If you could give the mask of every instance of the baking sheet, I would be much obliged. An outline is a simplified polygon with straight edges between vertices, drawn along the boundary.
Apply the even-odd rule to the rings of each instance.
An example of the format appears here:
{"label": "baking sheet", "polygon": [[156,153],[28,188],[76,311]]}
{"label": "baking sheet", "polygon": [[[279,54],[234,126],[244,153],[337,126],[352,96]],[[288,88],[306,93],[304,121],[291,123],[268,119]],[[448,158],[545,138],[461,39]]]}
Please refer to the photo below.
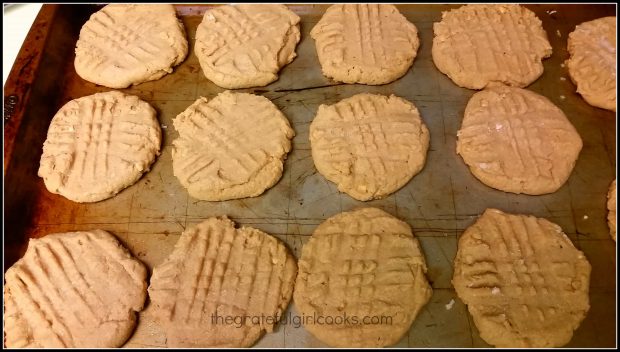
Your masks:
{"label": "baking sheet", "polygon": [[[171,143],[177,136],[171,120],[201,96],[212,98],[223,90],[205,79],[193,50],[196,29],[207,6],[177,6],[188,33],[190,52],[187,59],[170,76],[121,91],[139,96],[155,107],[164,132],[162,153],[149,172],[138,182],[113,198],[93,204],[78,204],[48,192],[32,167],[35,201],[30,205],[33,215],[25,232],[26,237],[36,237],[55,232],[100,228],[115,233],[131,251],[150,268],[162,262],[171,251],[183,229],[211,216],[227,215],[237,223],[257,228],[281,238],[299,258],[301,248],[317,225],[334,214],[363,206],[378,207],[409,223],[422,244],[429,269],[427,276],[433,287],[433,296],[397,347],[477,347],[488,346],[481,340],[470,316],[450,284],[458,236],[489,206],[509,212],[530,214],[548,219],[560,225],[577,246],[584,251],[592,266],[590,310],[568,347],[613,347],[616,343],[615,243],[610,239],[606,221],[606,193],[616,169],[616,113],[588,106],[576,92],[562,63],[567,59],[566,39],[577,23],[616,13],[614,6],[556,5],[528,5],[542,20],[553,48],[553,56],[544,61],[544,75],[528,88],[544,95],[562,109],[581,135],[584,146],[571,177],[561,189],[551,195],[533,196],[509,194],[489,188],[474,178],[456,152],[456,136],[467,101],[475,92],[455,85],[435,68],[431,58],[432,24],[441,18],[442,11],[459,5],[397,5],[401,12],[418,27],[421,46],[413,66],[404,77],[390,84],[377,86],[339,84],[322,76],[310,31],[328,5],[289,5],[301,18],[302,39],[297,48],[297,58],[280,72],[280,79],[266,87],[238,90],[264,95],[273,101],[289,119],[296,133],[281,181],[259,197],[221,202],[206,202],[191,198],[171,172]],[[382,200],[360,202],[338,192],[336,186],[317,173],[312,161],[308,136],[308,127],[320,104],[331,104],[361,92],[397,95],[415,103],[430,132],[431,142],[425,168],[399,191]],[[258,341],[256,347],[325,347],[302,327],[284,323]],[[54,111],[69,100],[109,89],[82,80],[73,69],[73,55],[62,68],[63,79]],[[152,317],[151,307],[140,313],[138,328],[125,347],[165,346],[165,336]],[[65,50],[73,50],[76,37],[63,40]],[[25,251],[24,240],[20,246],[4,250]],[[47,125],[53,116],[39,116]],[[41,148],[42,139],[32,147]],[[288,310],[296,314],[293,303]],[[453,300],[451,310],[445,306]]]}

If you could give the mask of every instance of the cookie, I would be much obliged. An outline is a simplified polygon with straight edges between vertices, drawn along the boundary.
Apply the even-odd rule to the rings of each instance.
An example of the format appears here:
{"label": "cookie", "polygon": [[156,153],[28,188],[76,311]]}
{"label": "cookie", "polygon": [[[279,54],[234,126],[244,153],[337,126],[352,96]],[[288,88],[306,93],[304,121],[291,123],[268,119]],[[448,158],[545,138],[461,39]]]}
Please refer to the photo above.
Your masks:
{"label": "cookie", "polygon": [[610,16],[586,22],[576,26],[575,30],[568,36],[568,49],[570,57],[567,61],[569,75],[577,87],[577,92],[591,105],[609,110],[616,111],[616,16]]}
{"label": "cookie", "polygon": [[582,139],[562,111],[546,98],[533,92],[524,89],[502,86],[486,89],[473,95],[467,104],[461,128],[457,134],[457,150],[475,177],[488,186],[507,192],[537,195],[555,192],[565,183],[572,171],[582,147]]}
{"label": "cookie", "polygon": [[373,85],[377,85],[389,83],[403,76],[411,66],[417,54],[419,42],[416,26],[407,20],[394,5],[386,4],[337,4],[329,7],[319,22],[313,28],[310,34],[315,41],[318,56],[324,75],[337,81],[348,83],[359,83]]}
{"label": "cookie", "polygon": [[160,151],[161,139],[161,130],[156,117],[156,111],[147,103],[134,96],[115,91],[111,91],[74,99],[63,106],[52,119],[43,148],[38,175],[42,177],[48,190],[76,202],[95,202],[109,198],[136,182],[150,167]]}
{"label": "cookie", "polygon": [[81,29],[75,50],[75,69],[78,75],[89,82],[112,88],[124,88],[147,81],[156,80],[173,71],[173,67],[183,62],[188,52],[188,45],[183,24],[178,20],[174,6],[166,4],[110,4],[93,14]]}
{"label": "cookie", "polygon": [[467,306],[481,337],[488,343],[497,347],[525,348],[530,347],[540,348],[559,347],[568,343],[589,309],[588,295],[591,267],[584,254],[575,248],[559,226],[544,219],[531,216],[507,214],[495,209],[487,209],[481,217],[461,235],[454,264],[453,284],[459,297]]}
{"label": "cookie", "polygon": [[131,334],[136,324],[136,312],[142,310],[146,297],[146,268],[142,263],[132,257],[113,235],[101,230],[50,234],[38,239],[31,239],[24,257],[17,261],[5,274],[4,299],[4,327],[5,345],[9,348],[114,348],[122,346]]}
{"label": "cookie", "polygon": [[616,189],[616,180],[614,180],[610,186],[608,194],[607,207],[608,211],[608,215],[607,219],[610,230],[610,234],[613,240],[616,241],[616,200],[617,196]]}
{"label": "cookie", "polygon": [[477,4],[467,5],[442,13],[442,21],[433,24],[434,36],[432,50],[432,55],[435,66],[458,86],[473,89],[482,89],[493,83],[501,83],[516,87],[526,87],[539,78],[543,72],[542,60],[552,55],[552,48],[540,21],[533,12],[522,6],[513,4]]}
{"label": "cookie", "polygon": [[179,133],[179,137],[173,141],[174,148],[172,152],[174,174],[192,197],[202,200],[216,201],[258,196],[278,182],[283,172],[283,162],[291,148],[291,139],[295,135],[287,119],[273,103],[264,97],[251,94],[226,91],[211,100],[202,97],[174,119],[174,127]]}
{"label": "cookie", "polygon": [[285,246],[276,238],[256,229],[248,227],[235,228],[235,224],[226,217],[208,219],[184,231],[171,254],[164,262],[154,268],[148,291],[156,318],[166,330],[166,343],[168,347],[250,347],[266,332],[271,332],[287,307],[291,298],[297,269],[295,260]]}
{"label": "cookie", "polygon": [[395,344],[406,334],[417,315],[433,294],[425,276],[427,269],[420,245],[407,224],[376,208],[363,208],[354,211],[341,213],[331,217],[317,227],[309,241],[304,245],[298,265],[299,271],[296,282],[294,296],[295,305],[301,316],[306,318],[303,322],[305,328],[323,342],[336,347],[381,347]]}
{"label": "cookie", "polygon": [[219,6],[206,12],[196,32],[196,53],[205,76],[214,83],[223,88],[232,89],[264,86],[278,79],[278,73],[282,67],[293,61],[296,56],[295,49],[297,44],[300,40],[299,17],[285,6],[278,4],[239,4]]}
{"label": "cookie", "polygon": [[406,100],[393,95],[387,96],[363,93],[343,100],[333,105],[321,105],[310,127],[310,138],[313,160],[318,171],[329,180],[337,184],[339,190],[348,194],[354,198],[363,201],[382,198],[401,188],[415,175],[420,172],[424,165],[429,144],[429,133],[416,107]]}

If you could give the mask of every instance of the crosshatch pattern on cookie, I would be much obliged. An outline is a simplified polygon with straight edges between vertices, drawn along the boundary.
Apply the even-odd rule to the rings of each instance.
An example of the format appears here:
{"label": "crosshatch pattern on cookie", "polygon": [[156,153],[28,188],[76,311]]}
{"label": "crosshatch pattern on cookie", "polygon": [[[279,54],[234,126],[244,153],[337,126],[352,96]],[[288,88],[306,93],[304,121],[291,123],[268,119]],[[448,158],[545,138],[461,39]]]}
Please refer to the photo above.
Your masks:
{"label": "crosshatch pattern on cookie", "polygon": [[342,4],[330,6],[320,21],[311,31],[311,35],[316,41],[317,52],[324,74],[336,80],[348,83],[381,84],[388,83],[404,75],[411,65],[416,56],[419,43],[416,26],[403,17],[394,5],[382,4]]}
{"label": "crosshatch pattern on cookie", "polygon": [[461,128],[458,132],[457,153],[461,155],[476,177],[489,186],[513,193],[540,194],[553,192],[565,183],[571,173],[582,146],[581,138],[564,113],[546,98],[528,90],[503,86],[492,88],[476,93],[468,103]]}
{"label": "crosshatch pattern on cookie", "polygon": [[[284,245],[277,239],[261,231],[248,227],[236,229],[234,223],[226,218],[211,218],[185,231],[168,259],[162,264],[154,268],[149,294],[157,310],[157,316],[167,329],[167,346],[172,347],[249,347],[265,333],[273,331],[275,320],[270,324],[265,320],[257,322],[253,318],[264,316],[279,317],[287,307],[292,294],[296,270],[295,260]],[[217,320],[217,315],[224,319],[248,316],[252,317],[239,322],[240,326]]]}
{"label": "crosshatch pattern on cookie", "polygon": [[442,20],[434,24],[433,60],[439,70],[450,77],[457,85],[472,89],[482,89],[492,82],[498,82],[517,87],[526,87],[540,77],[543,72],[542,59],[551,56],[552,50],[541,22],[533,12],[519,5],[477,5],[468,5],[443,13]]}
{"label": "crosshatch pattern on cookie", "polygon": [[196,52],[206,76],[216,84],[229,89],[250,87],[263,86],[277,79],[280,68],[289,63],[296,57],[295,48],[300,39],[299,23],[300,19],[296,14],[289,10],[284,5],[266,4],[243,4],[235,6],[221,6],[206,12],[202,22],[197,29],[196,37]]}
{"label": "crosshatch pattern on cookie", "polygon": [[155,117],[156,112],[149,104],[134,96],[130,96],[113,91],[84,97],[71,101],[61,108],[51,122],[43,149],[39,171],[39,175],[44,178],[46,186],[51,192],[60,194],[72,200],[80,202],[91,202],[109,198],[124,188],[134,183],[149,167],[159,153],[161,141],[161,129]]}
{"label": "crosshatch pattern on cookie", "polygon": [[146,268],[129,254],[112,235],[104,231],[96,231],[51,234],[39,239],[31,239],[25,256],[9,269],[6,274],[4,316],[6,346],[10,348],[22,347],[43,348],[109,347],[120,347],[130,335],[136,323],[135,312],[141,310],[146,298]]}
{"label": "crosshatch pattern on cookie", "polygon": [[310,127],[310,138],[314,163],[321,174],[338,185],[339,189],[359,200],[366,200],[383,197],[399,189],[424,167],[429,141],[429,133],[420,116],[416,107],[404,99],[393,96],[388,97],[380,95],[360,94],[330,106],[322,105]]}
{"label": "crosshatch pattern on cookie", "polygon": [[482,336],[487,342],[500,347],[558,347],[569,342],[573,332],[579,325],[589,308],[588,293],[591,267],[583,253],[575,248],[559,226],[546,220],[529,216],[506,214],[494,209],[486,211],[472,227],[468,228],[460,239],[456,257],[453,283],[458,295],[467,305]]}
{"label": "crosshatch pattern on cookie", "polygon": [[327,220],[319,226],[303,249],[299,265],[299,273],[295,289],[295,303],[298,310],[305,315],[332,317],[345,315],[361,318],[380,314],[391,319],[389,323],[348,325],[344,324],[308,324],[304,327],[325,342],[333,346],[353,347],[386,346],[396,343],[409,328],[421,308],[431,296],[431,289],[425,278],[426,264],[419,245],[407,224],[376,208],[364,208],[359,210],[339,214]]}
{"label": "crosshatch pattern on cookie", "polygon": [[83,78],[94,83],[113,88],[124,88],[131,85],[158,79],[171,72],[173,67],[183,62],[188,52],[188,46],[184,28],[177,18],[174,7],[169,5],[110,4],[92,15],[82,28],[76,47],[75,67],[78,74]]}

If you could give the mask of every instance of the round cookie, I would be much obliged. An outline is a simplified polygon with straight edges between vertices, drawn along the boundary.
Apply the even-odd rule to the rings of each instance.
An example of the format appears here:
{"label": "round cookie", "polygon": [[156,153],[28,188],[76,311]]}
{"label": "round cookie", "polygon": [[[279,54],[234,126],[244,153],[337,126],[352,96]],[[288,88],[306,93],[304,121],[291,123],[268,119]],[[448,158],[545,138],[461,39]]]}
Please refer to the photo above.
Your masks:
{"label": "round cookie", "polygon": [[616,180],[614,180],[610,186],[608,194],[608,199],[607,203],[608,215],[607,219],[610,230],[610,234],[613,240],[616,241],[616,202],[617,198],[616,187]]}
{"label": "round cookie", "polygon": [[539,78],[543,72],[542,60],[552,55],[552,48],[540,21],[533,12],[522,6],[513,4],[473,4],[442,13],[442,21],[433,24],[434,34],[432,49],[433,60],[437,68],[459,86],[471,89],[482,89],[495,82],[517,87],[526,87]]}
{"label": "round cookie", "polygon": [[110,91],[74,99],[63,106],[52,119],[43,148],[38,175],[43,178],[48,190],[76,202],[94,202],[110,198],[123,189],[133,184],[148,170],[160,151],[161,139],[161,130],[156,117],[156,111],[147,103],[134,96],[114,91]]}
{"label": "round cookie", "polygon": [[299,271],[296,282],[294,296],[295,305],[300,315],[314,318],[304,320],[304,327],[320,340],[334,347],[350,347],[363,348],[388,346],[397,343],[409,330],[418,313],[431,297],[432,290],[425,277],[427,269],[420,245],[407,224],[376,208],[364,208],[354,211],[341,213],[331,217],[317,227],[309,241],[304,245],[298,265]]}
{"label": "round cookie", "polygon": [[416,26],[407,20],[393,4],[337,4],[329,7],[321,19],[310,32],[311,36],[316,42],[316,49],[322,69],[324,75],[337,81],[348,83],[359,83],[373,85],[377,85],[389,83],[403,76],[408,70],[416,57],[419,44]]}
{"label": "round cookie", "polygon": [[486,89],[473,95],[467,105],[461,128],[457,134],[458,138],[456,151],[468,166],[475,177],[488,186],[507,192],[537,195],[555,192],[565,183],[572,171],[582,147],[582,139],[562,111],[546,98],[533,92],[524,89],[502,86]]}
{"label": "round cookie", "polygon": [[112,88],[122,88],[148,81],[156,80],[173,71],[172,67],[179,65],[187,57],[188,45],[183,24],[177,18],[174,6],[166,4],[109,4],[91,16],[81,29],[75,50],[75,68],[78,75],[89,82]]}
{"label": "round cookie", "polygon": [[388,97],[381,95],[363,93],[343,100],[333,105],[321,105],[310,127],[310,138],[313,160],[318,171],[329,180],[337,184],[339,190],[348,194],[354,198],[363,201],[382,198],[394,192],[402,187],[423,168],[429,144],[429,133],[414,105],[406,100],[392,95]]}
{"label": "round cookie", "polygon": [[226,91],[211,100],[202,97],[174,119],[174,126],[180,136],[173,142],[174,148],[172,152],[174,174],[192,197],[203,200],[216,201],[258,196],[277,183],[283,173],[283,161],[291,148],[291,139],[295,135],[287,119],[273,103],[264,97],[251,94]]}
{"label": "round cookie", "polygon": [[166,333],[166,343],[168,347],[233,347],[238,348],[251,346],[266,332],[271,332],[290,302],[297,269],[294,257],[278,239],[254,228],[247,227],[235,228],[235,224],[226,217],[208,219],[184,231],[170,256],[161,264],[154,268],[148,291],[156,318],[164,325]]}
{"label": "round cookie", "polygon": [[577,85],[577,92],[591,105],[609,110],[616,111],[616,16],[610,16],[586,22],[576,26],[575,30],[568,36],[568,50],[571,56],[567,61],[568,71],[572,81]]}
{"label": "round cookie", "polygon": [[568,343],[589,309],[588,295],[591,267],[584,254],[575,248],[559,226],[544,219],[523,215],[512,215],[493,209],[487,209],[481,217],[463,233],[459,240],[454,266],[454,274],[452,282],[459,297],[467,306],[481,337],[489,344],[504,348],[540,348],[559,347]]}
{"label": "round cookie", "polygon": [[196,53],[205,76],[214,83],[223,88],[232,89],[264,86],[278,79],[278,73],[281,68],[291,62],[296,57],[295,48],[300,39],[299,17],[285,6],[278,4],[238,4],[234,6],[229,5],[219,6],[206,12],[196,32]]}
{"label": "round cookie", "polygon": [[5,275],[4,298],[4,334],[6,348],[116,348],[122,346],[132,333],[136,324],[136,312],[142,310],[146,297],[146,269],[142,263],[132,257],[113,235],[101,230],[51,234],[37,239],[30,239],[26,254],[6,271]]}

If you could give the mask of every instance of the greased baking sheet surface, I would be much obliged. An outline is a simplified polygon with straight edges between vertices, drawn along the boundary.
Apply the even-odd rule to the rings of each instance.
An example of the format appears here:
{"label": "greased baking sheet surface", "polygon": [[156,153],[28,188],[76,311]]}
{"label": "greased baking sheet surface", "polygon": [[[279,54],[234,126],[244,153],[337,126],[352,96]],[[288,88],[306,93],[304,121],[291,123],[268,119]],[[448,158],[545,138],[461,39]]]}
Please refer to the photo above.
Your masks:
{"label": "greased baking sheet surface", "polygon": [[[429,269],[427,276],[433,287],[433,295],[397,347],[467,347],[488,346],[481,339],[465,307],[457,297],[450,283],[458,236],[489,206],[508,212],[530,214],[548,219],[560,225],[577,247],[584,251],[592,266],[590,293],[590,311],[568,346],[613,347],[616,339],[615,312],[615,243],[610,239],[606,221],[606,195],[609,184],[615,176],[615,154],[616,122],[615,113],[588,106],[577,93],[562,62],[567,59],[566,39],[577,23],[616,13],[613,6],[557,5],[528,5],[542,21],[553,48],[553,55],[544,61],[544,75],[528,88],[547,97],[562,109],[581,135],[584,146],[571,177],[563,187],[553,194],[538,196],[516,195],[491,189],[475,179],[456,152],[456,137],[467,101],[475,92],[455,85],[435,68],[431,56],[433,22],[440,21],[442,11],[460,5],[397,5],[401,12],[418,27],[421,46],[412,67],[404,77],[390,84],[378,86],[340,84],[323,77],[310,31],[329,5],[289,5],[301,18],[301,41],[297,48],[297,58],[280,72],[280,79],[266,87],[238,90],[266,96],[284,112],[296,132],[282,178],[276,185],[259,197],[220,202],[206,202],[191,198],[173,175],[171,161],[171,145],[177,135],[171,120],[201,96],[212,98],[223,91],[205,78],[193,50],[196,29],[207,7],[177,5],[191,42],[188,58],[169,75],[122,91],[140,96],[156,108],[164,136],[162,152],[150,171],[140,181],[108,200],[91,204],[78,204],[47,192],[41,179],[37,184],[40,188],[29,236],[36,237],[55,232],[101,228],[116,234],[134,254],[151,269],[169,254],[183,229],[211,216],[227,215],[239,224],[255,227],[281,238],[299,258],[302,247],[318,224],[334,214],[363,206],[378,207],[409,223],[422,245]],[[399,191],[381,200],[361,202],[338,192],[336,186],[317,173],[312,160],[308,135],[309,126],[320,104],[331,104],[361,92],[397,95],[416,104],[430,132],[430,147],[425,168]],[[256,347],[319,347],[324,345],[292,319],[258,341]],[[127,347],[165,346],[165,336],[152,316],[152,307],[148,306],[140,315],[137,330],[127,343]],[[61,105],[72,99],[110,89],[86,82],[76,75],[72,62],[66,62]],[[292,303],[286,314],[290,317],[297,315]]]}

